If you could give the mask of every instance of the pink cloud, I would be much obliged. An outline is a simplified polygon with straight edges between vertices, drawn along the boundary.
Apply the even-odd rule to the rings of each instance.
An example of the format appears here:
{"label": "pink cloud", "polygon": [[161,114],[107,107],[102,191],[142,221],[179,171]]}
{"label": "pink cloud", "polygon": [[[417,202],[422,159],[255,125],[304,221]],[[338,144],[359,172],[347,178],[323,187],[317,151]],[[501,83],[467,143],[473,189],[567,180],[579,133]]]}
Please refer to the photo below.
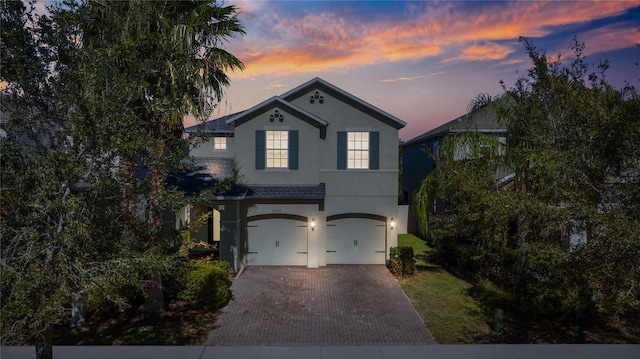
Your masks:
{"label": "pink cloud", "polygon": [[[500,40],[512,40],[522,36],[543,36],[548,34],[551,27],[587,21],[620,13],[638,5],[634,2],[561,2],[527,1],[523,2],[497,2],[472,11],[455,2],[430,2],[409,5],[413,15],[401,20],[379,17],[374,20],[342,17],[339,11],[290,15],[285,12],[275,13],[270,10],[268,2],[243,2],[239,4],[243,14],[252,21],[252,27],[248,32],[247,38],[238,44],[232,42],[230,46],[232,52],[246,64],[247,68],[241,76],[252,77],[263,75],[283,75],[302,72],[315,72],[358,67],[371,64],[420,59],[437,56],[446,56],[445,61],[459,60],[470,61],[487,60],[504,60],[517,49],[517,45],[510,46],[496,43]],[[592,46],[629,46],[638,36],[615,41],[605,41]],[[597,37],[605,40],[606,30]]]}
{"label": "pink cloud", "polygon": [[458,60],[474,61],[495,60],[501,60],[506,58],[507,56],[515,51],[514,47],[488,43],[484,45],[471,45],[463,49],[461,54],[459,56],[445,60],[447,62]]}

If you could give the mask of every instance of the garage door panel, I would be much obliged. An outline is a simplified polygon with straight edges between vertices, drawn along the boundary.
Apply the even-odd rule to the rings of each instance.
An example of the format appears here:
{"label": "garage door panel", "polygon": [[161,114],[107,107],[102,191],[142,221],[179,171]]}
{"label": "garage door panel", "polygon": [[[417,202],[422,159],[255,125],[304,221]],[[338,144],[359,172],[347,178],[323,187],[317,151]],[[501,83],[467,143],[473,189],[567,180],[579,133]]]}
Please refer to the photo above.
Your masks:
{"label": "garage door panel", "polygon": [[386,245],[385,241],[386,229],[385,225],[378,221],[369,219],[355,218],[350,218],[331,221],[327,228],[327,264],[383,264],[385,261],[385,253]]}
{"label": "garage door panel", "polygon": [[307,226],[302,224],[303,222],[285,219],[268,219],[264,220],[252,221],[248,226],[248,255],[247,259],[248,265],[307,265],[308,260],[307,235]]}

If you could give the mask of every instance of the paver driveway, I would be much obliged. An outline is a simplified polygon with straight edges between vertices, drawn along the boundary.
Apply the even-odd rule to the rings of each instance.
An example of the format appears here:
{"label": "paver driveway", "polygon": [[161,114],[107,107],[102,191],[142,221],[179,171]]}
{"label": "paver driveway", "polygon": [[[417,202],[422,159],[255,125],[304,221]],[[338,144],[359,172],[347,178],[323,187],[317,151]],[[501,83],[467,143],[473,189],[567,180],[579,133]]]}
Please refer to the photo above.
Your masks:
{"label": "paver driveway", "polygon": [[435,343],[431,334],[394,278],[383,265],[332,265],[315,269],[299,267],[248,267],[232,284],[233,299],[221,312],[204,345],[246,346],[263,345],[281,346],[350,345],[421,345]]}

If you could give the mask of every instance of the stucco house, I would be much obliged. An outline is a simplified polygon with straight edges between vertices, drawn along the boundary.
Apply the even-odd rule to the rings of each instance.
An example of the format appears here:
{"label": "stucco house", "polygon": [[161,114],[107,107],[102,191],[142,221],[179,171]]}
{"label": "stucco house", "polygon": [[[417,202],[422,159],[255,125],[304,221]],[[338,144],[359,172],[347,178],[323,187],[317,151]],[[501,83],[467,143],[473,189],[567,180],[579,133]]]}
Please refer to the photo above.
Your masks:
{"label": "stucco house", "polygon": [[[208,220],[199,228],[192,227],[192,238],[219,243],[220,258],[229,261],[234,271],[250,265],[299,265],[311,268],[334,264],[385,264],[390,247],[397,245],[395,222],[398,217],[397,195],[398,191],[398,132],[406,123],[320,78],[315,78],[279,96],[275,96],[244,111],[207,122],[204,129],[213,135],[208,141],[190,151],[201,171],[218,180],[237,175],[237,183],[228,191],[192,205],[183,215],[183,222],[193,222],[204,215]],[[195,131],[195,125],[186,131]]]}

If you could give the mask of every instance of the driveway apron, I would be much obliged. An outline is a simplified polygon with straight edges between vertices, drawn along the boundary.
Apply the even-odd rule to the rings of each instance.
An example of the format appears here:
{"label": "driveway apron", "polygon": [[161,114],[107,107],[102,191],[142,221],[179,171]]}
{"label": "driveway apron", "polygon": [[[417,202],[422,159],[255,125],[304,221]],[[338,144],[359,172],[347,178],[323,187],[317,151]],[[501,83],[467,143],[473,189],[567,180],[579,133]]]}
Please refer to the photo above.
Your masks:
{"label": "driveway apron", "polygon": [[204,345],[244,346],[265,345],[271,346],[362,345],[422,345],[435,343],[431,334],[395,279],[383,265],[332,265],[325,267],[313,269],[301,267],[248,267],[232,284],[232,299],[221,312]]}

